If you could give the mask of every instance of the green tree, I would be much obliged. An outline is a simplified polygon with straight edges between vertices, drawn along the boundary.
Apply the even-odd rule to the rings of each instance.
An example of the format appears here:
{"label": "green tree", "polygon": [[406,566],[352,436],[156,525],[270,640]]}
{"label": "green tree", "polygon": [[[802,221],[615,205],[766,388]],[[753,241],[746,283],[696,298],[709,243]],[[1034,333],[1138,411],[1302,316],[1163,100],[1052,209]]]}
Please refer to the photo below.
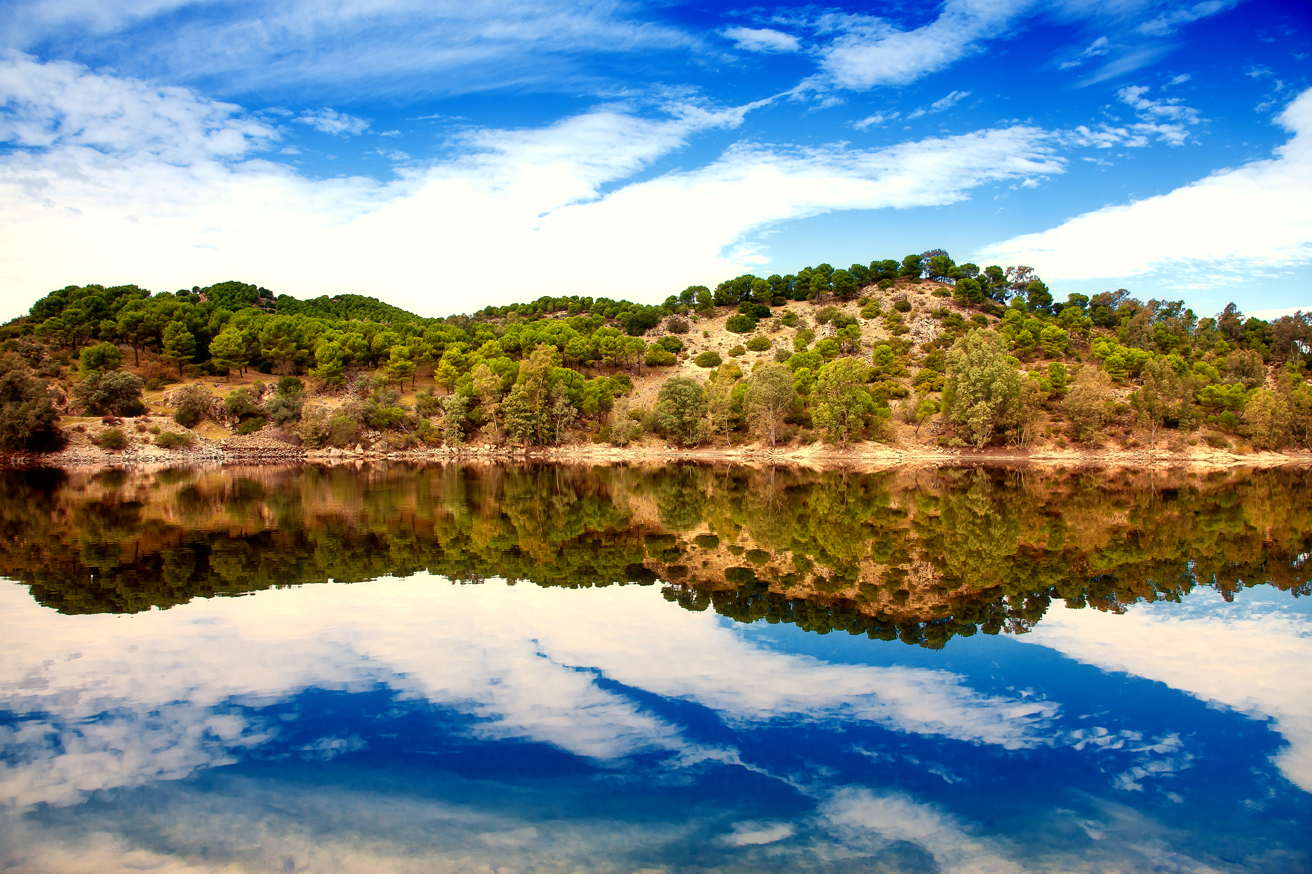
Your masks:
{"label": "green tree", "polygon": [[209,351],[216,367],[227,371],[236,370],[240,373],[244,373],[249,363],[246,341],[239,329],[232,328],[221,331],[211,342],[209,346]]}
{"label": "green tree", "polygon": [[744,403],[744,408],[749,424],[755,432],[768,438],[772,447],[776,445],[779,428],[799,404],[799,397],[794,384],[794,375],[786,365],[770,362],[754,371],[748,381],[748,387]]}
{"label": "green tree", "polygon": [[1081,442],[1088,442],[1096,438],[1107,415],[1107,405],[1112,396],[1111,378],[1102,370],[1092,366],[1086,366],[1080,370],[1074,385],[1062,403],[1062,411],[1072,423],[1074,438]]}
{"label": "green tree", "polygon": [[163,349],[161,357],[173,364],[181,375],[184,365],[193,361],[196,350],[196,341],[194,336],[182,322],[170,322],[163,330]]}
{"label": "green tree", "polygon": [[659,392],[655,411],[659,428],[674,442],[683,445],[694,445],[701,441],[707,409],[706,393],[701,383],[689,377],[676,376],[668,379],[663,383]]}
{"label": "green tree", "polygon": [[412,359],[410,351],[406,346],[396,346],[391,349],[389,358],[386,368],[388,379],[402,385],[408,378],[412,383],[413,388],[417,370],[416,364]]}
{"label": "green tree", "polygon": [[1291,431],[1291,415],[1288,402],[1284,395],[1266,388],[1257,388],[1250,395],[1244,408],[1244,420],[1247,432],[1255,447],[1266,450],[1278,450],[1288,443]]}
{"label": "green tree", "polygon": [[106,342],[102,342],[83,349],[79,355],[80,371],[83,376],[95,373],[118,370],[122,362],[122,353],[116,345]]}
{"label": "green tree", "polygon": [[494,372],[485,362],[480,362],[472,373],[473,390],[479,399],[483,417],[491,424],[494,439],[499,430],[497,420],[500,409],[500,405],[503,383],[501,377]]}
{"label": "green tree", "polygon": [[875,402],[864,386],[870,375],[869,367],[857,359],[845,357],[828,362],[820,368],[816,379],[813,418],[817,426],[822,429],[828,438],[842,447],[846,447],[848,441],[863,430],[866,417],[875,411]]}
{"label": "green tree", "polygon": [[135,416],[145,412],[146,408],[142,400],[144,382],[134,374],[117,371],[109,371],[102,373],[93,373],[84,378],[74,387],[73,394],[74,403],[91,415],[113,414],[119,416]]}
{"label": "green tree", "polygon": [[192,428],[202,420],[210,415],[210,410],[213,397],[208,389],[200,385],[188,385],[178,390],[175,396],[175,407],[174,420],[179,424],[187,428]]}
{"label": "green tree", "polygon": [[315,347],[315,356],[316,366],[311,372],[311,376],[319,380],[326,386],[333,388],[340,388],[345,383],[345,353],[343,347],[337,342],[322,339]]}
{"label": "green tree", "polygon": [[1150,443],[1154,448],[1156,432],[1166,421],[1180,418],[1182,414],[1183,385],[1181,379],[1164,359],[1154,359],[1144,366],[1142,374],[1142,386],[1132,399],[1140,423],[1150,429]]}
{"label": "green tree", "polygon": [[54,450],[63,444],[63,435],[55,424],[58,415],[45,382],[34,377],[17,356],[9,355],[0,359],[0,449],[9,452]]}
{"label": "green tree", "polygon": [[970,333],[956,341],[946,355],[945,380],[943,394],[944,416],[963,433],[967,441],[982,448],[991,440],[1000,423],[1014,416],[1014,408],[1021,400],[1022,379],[1018,368],[1007,353],[1005,338],[995,333],[979,330]]}

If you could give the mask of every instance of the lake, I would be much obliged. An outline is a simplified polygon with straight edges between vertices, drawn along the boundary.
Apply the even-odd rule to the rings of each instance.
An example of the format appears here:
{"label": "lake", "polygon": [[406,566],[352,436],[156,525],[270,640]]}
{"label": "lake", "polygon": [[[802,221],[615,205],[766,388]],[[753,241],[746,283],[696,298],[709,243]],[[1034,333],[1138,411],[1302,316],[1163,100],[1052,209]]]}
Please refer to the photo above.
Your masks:
{"label": "lake", "polygon": [[0,472],[0,870],[27,872],[729,872],[1310,871],[1312,863],[1312,473],[1298,469],[1217,473],[969,468],[856,473],[683,464],[663,467],[393,466]]}

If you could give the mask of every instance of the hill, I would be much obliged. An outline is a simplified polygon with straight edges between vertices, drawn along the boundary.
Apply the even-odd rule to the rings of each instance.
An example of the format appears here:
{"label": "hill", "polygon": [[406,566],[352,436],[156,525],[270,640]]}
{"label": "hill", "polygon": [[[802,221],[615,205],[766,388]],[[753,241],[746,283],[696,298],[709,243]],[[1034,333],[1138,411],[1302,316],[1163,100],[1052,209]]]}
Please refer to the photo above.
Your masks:
{"label": "hill", "polygon": [[[1312,442],[1312,392],[1305,360],[1312,329],[1304,313],[1271,321],[1244,317],[1233,304],[1213,317],[1198,317],[1181,301],[1140,301],[1123,290],[1059,300],[1029,268],[958,265],[942,250],[836,269],[824,263],[786,276],[739,276],[712,287],[694,286],[656,306],[603,298],[559,297],[440,318],[424,318],[370,297],[342,295],[303,301],[238,281],[155,295],[136,286],[69,286],[38,300],[27,316],[0,327],[4,396],[0,403],[0,442],[7,451],[39,451],[121,429],[98,419],[147,415],[171,417],[204,438],[256,433],[308,447],[375,446],[395,451],[477,442],[523,446],[594,443],[724,447],[756,442],[779,449],[825,441],[842,448],[868,440],[908,447],[1019,447],[1079,450],[1152,446],[1279,450]],[[159,440],[148,425],[124,435],[130,444]]]}

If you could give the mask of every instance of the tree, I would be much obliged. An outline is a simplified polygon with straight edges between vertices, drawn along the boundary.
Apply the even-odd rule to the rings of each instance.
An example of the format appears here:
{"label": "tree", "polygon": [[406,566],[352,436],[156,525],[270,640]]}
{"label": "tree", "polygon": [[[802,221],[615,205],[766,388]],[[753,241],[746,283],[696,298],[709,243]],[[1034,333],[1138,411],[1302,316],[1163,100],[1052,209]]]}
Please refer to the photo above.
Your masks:
{"label": "tree", "polygon": [[1106,417],[1107,403],[1112,398],[1112,387],[1110,378],[1104,371],[1092,366],[1086,366],[1080,370],[1074,385],[1062,403],[1062,411],[1071,420],[1075,439],[1081,442],[1088,442],[1096,437]]}
{"label": "tree", "polygon": [[118,370],[122,361],[122,353],[116,345],[106,342],[102,342],[82,349],[79,357],[80,369],[82,375]]}
{"label": "tree", "polygon": [[711,381],[706,390],[707,400],[707,429],[710,435],[726,434],[735,429],[739,422],[741,411],[741,405],[735,403],[737,385],[742,376],[742,370],[735,361],[721,363],[716,373],[712,374]]}
{"label": "tree", "polygon": [[814,420],[830,440],[845,448],[849,440],[864,428],[866,416],[874,411],[876,405],[863,384],[869,379],[869,367],[855,358],[841,358],[829,362],[820,368],[816,378]]}
{"label": "tree", "polygon": [[161,357],[175,365],[181,375],[183,366],[193,360],[196,350],[196,342],[194,336],[183,323],[174,321],[168,324],[165,328],[163,334],[164,345]]}
{"label": "tree", "polygon": [[980,449],[991,440],[999,424],[1015,414],[1012,408],[1021,400],[1022,379],[1018,368],[1007,353],[1005,339],[997,334],[980,330],[972,332],[956,341],[946,356],[943,407],[946,419],[962,430],[968,441]]}
{"label": "tree", "polygon": [[174,420],[179,424],[191,429],[203,419],[209,416],[212,400],[212,396],[208,389],[200,385],[190,385],[179,389],[176,395]]}
{"label": "tree", "polygon": [[31,451],[47,451],[57,449],[63,442],[63,435],[55,424],[58,415],[45,381],[35,378],[17,356],[9,355],[0,360],[0,449],[8,452]]}
{"label": "tree", "polygon": [[1164,359],[1154,359],[1144,366],[1142,374],[1142,386],[1132,399],[1140,423],[1150,429],[1150,445],[1155,447],[1155,431],[1169,419],[1179,419],[1181,415],[1182,383],[1180,378]]}
{"label": "tree", "polygon": [[1278,450],[1288,443],[1291,430],[1291,412],[1285,396],[1266,388],[1258,388],[1253,391],[1244,407],[1244,420],[1247,432],[1255,447],[1266,450]]}
{"label": "tree", "polygon": [[413,387],[417,369],[416,363],[412,360],[410,350],[403,346],[396,346],[391,349],[386,369],[389,380],[402,384],[408,379],[412,382]]}
{"label": "tree", "polygon": [[311,376],[319,380],[326,386],[333,388],[340,388],[345,383],[345,354],[342,346],[337,342],[322,340],[315,346],[315,356],[316,366],[311,372]]}
{"label": "tree", "polygon": [[678,376],[665,380],[659,392],[656,407],[657,426],[674,442],[684,445],[694,445],[701,441],[707,405],[706,393],[701,383],[689,377]]}
{"label": "tree", "polygon": [[236,370],[243,374],[249,363],[249,357],[247,353],[246,341],[239,330],[232,328],[222,330],[209,344],[209,351],[216,367],[229,371]]}
{"label": "tree", "polygon": [[498,432],[497,417],[500,410],[500,402],[503,380],[484,362],[480,362],[473,372],[472,377],[474,392],[478,396],[483,415],[491,424],[494,437]]}
{"label": "tree", "polygon": [[777,363],[769,363],[757,369],[749,379],[744,405],[747,418],[753,430],[768,437],[772,447],[776,445],[779,427],[800,402],[794,383],[794,375],[787,366]]}
{"label": "tree", "polygon": [[142,400],[144,382],[134,374],[117,371],[103,373],[93,373],[83,379],[74,387],[73,394],[74,403],[91,415],[112,414],[118,416],[136,416],[147,410]]}
{"label": "tree", "polygon": [[455,446],[463,443],[466,418],[467,402],[466,398],[458,394],[452,394],[441,399],[441,416],[440,425],[443,443],[449,446]]}

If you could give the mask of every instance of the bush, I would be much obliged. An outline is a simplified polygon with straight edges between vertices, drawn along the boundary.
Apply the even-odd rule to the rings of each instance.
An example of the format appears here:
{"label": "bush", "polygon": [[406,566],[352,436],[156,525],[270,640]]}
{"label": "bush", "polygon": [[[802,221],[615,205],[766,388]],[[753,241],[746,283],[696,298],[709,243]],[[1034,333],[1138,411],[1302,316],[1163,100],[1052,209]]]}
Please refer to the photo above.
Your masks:
{"label": "bush", "polygon": [[1208,432],[1203,437],[1204,441],[1209,447],[1217,449],[1229,449],[1230,444],[1226,437],[1216,432]]}
{"label": "bush", "polygon": [[739,334],[744,334],[749,333],[755,330],[757,322],[753,317],[740,313],[731,316],[727,319],[725,327],[728,331]]}
{"label": "bush", "polygon": [[175,422],[187,428],[192,428],[208,415],[212,396],[208,389],[199,385],[188,385],[178,390],[174,418]]}
{"label": "bush", "polygon": [[119,428],[111,428],[104,431],[95,442],[102,448],[112,451],[120,451],[127,447],[129,442],[127,437]]}
{"label": "bush", "polygon": [[721,357],[716,351],[708,350],[699,354],[694,360],[696,366],[704,368],[717,368],[723,362]]}
{"label": "bush", "polygon": [[779,363],[785,363],[791,358],[793,353],[786,347],[780,346],[775,349],[774,360]]}
{"label": "bush", "polygon": [[827,305],[819,310],[815,315],[815,320],[817,324],[823,325],[829,323],[839,311],[834,305]]}
{"label": "bush", "polygon": [[674,353],[658,345],[653,345],[649,350],[643,362],[649,367],[672,366],[677,363],[677,358]]}
{"label": "bush", "polygon": [[746,351],[745,347],[740,344],[734,346],[728,350],[728,355],[735,358],[743,355]]}
{"label": "bush", "polygon": [[789,327],[795,327],[799,322],[798,314],[790,309],[780,316],[778,320],[780,324]]}
{"label": "bush", "polygon": [[748,350],[757,352],[764,351],[770,348],[772,344],[769,339],[761,335],[755,335],[747,342],[746,347]]}
{"label": "bush", "polygon": [[238,435],[250,435],[263,429],[267,423],[267,419],[262,416],[256,416],[239,421],[236,431]]}
{"label": "bush", "polygon": [[54,449],[63,443],[63,436],[54,423],[58,416],[45,382],[33,377],[21,359],[11,354],[0,360],[0,449],[11,451],[33,450],[40,451]]}
{"label": "bush", "polygon": [[932,294],[934,297],[938,297],[942,298],[951,297],[952,293],[948,289],[944,288],[938,288],[933,291]]}
{"label": "bush", "polygon": [[194,435],[187,433],[167,432],[163,432],[156,438],[155,443],[162,448],[170,450],[189,447],[193,445],[196,439]]}
{"label": "bush", "polygon": [[894,309],[902,313],[906,313],[910,312],[913,306],[909,300],[901,299],[894,303]]}
{"label": "bush", "polygon": [[666,324],[666,329],[673,334],[688,334],[690,327],[689,322],[682,317],[677,315],[668,317]]}
{"label": "bush", "polygon": [[113,414],[120,416],[135,416],[147,410],[141,398],[145,383],[135,374],[114,371],[90,373],[74,387],[73,394],[74,403],[91,415]]}

